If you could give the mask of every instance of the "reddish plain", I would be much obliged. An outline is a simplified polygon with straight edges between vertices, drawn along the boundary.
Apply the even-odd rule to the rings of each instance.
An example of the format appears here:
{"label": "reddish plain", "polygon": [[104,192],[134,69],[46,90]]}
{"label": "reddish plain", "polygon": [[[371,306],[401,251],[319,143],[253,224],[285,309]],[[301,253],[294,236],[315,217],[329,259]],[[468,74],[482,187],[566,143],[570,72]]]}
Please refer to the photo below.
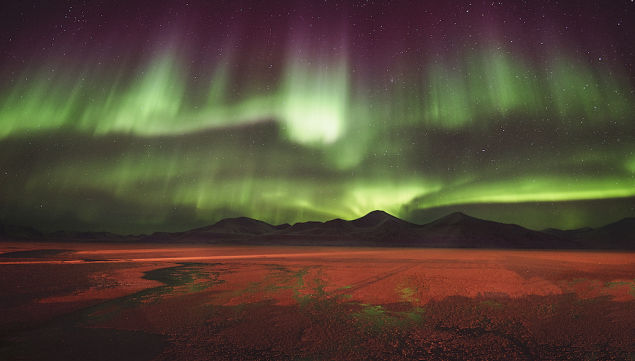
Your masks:
{"label": "reddish plain", "polygon": [[472,359],[530,360],[537,359],[635,359],[635,253],[608,252],[532,251],[314,247],[226,247],[197,245],[0,243],[0,360],[218,360],[429,359],[433,360]]}

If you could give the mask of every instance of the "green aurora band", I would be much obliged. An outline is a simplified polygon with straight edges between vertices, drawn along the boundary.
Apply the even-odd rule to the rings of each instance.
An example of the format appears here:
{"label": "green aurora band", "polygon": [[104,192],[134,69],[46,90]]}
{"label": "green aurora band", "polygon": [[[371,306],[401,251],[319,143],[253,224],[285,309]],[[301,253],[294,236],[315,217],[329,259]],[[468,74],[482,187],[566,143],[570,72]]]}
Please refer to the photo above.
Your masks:
{"label": "green aurora band", "polygon": [[[59,228],[56,216],[73,218],[75,227],[100,228],[126,232],[181,228],[209,223],[225,216],[244,215],[275,223],[357,217],[378,208],[412,220],[412,210],[464,205],[628,199],[635,196],[634,95],[626,74],[615,64],[601,63],[594,67],[563,51],[549,57],[546,65],[536,66],[511,49],[494,46],[453,56],[428,57],[418,65],[423,71],[409,72],[406,65],[400,76],[375,81],[372,85],[355,71],[345,52],[289,51],[277,83],[254,78],[240,91],[235,91],[236,75],[229,56],[218,62],[195,84],[176,45],[155,53],[131,75],[121,71],[108,71],[86,64],[70,69],[53,60],[25,72],[0,92],[0,127],[2,178],[0,216],[9,220],[29,214],[46,228]],[[575,227],[589,224],[591,214],[573,219],[533,222],[519,213],[515,221],[532,227]],[[31,162],[26,171],[14,160],[25,158]],[[593,142],[569,140],[586,138],[595,135]],[[25,140],[40,145],[30,149]],[[112,151],[99,150],[110,143]]]}

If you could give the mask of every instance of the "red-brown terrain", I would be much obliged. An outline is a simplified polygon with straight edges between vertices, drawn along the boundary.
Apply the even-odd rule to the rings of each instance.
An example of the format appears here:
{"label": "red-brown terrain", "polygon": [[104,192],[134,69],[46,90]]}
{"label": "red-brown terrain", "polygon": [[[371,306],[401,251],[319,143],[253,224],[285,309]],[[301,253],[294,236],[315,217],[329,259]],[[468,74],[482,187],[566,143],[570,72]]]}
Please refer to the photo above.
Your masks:
{"label": "red-brown terrain", "polygon": [[428,359],[432,360],[493,359],[507,360],[560,359],[635,359],[635,252],[423,249],[399,248],[296,247],[128,244],[0,242],[0,360],[323,360],[378,359],[395,360]]}

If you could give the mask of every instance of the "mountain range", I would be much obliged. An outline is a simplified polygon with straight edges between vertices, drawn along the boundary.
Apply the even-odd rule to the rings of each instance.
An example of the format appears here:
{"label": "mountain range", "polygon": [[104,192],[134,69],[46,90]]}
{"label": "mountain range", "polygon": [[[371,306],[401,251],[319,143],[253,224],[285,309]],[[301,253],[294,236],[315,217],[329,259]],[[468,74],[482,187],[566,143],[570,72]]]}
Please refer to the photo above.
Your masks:
{"label": "mountain range", "polygon": [[204,243],[217,244],[266,245],[359,246],[454,248],[540,249],[635,249],[635,218],[626,218],[599,228],[585,228],[574,230],[547,229],[542,231],[530,230],[515,224],[507,224],[479,219],[459,212],[453,213],[427,224],[421,225],[408,222],[381,211],[373,211],[362,217],[351,221],[336,219],[324,222],[303,222],[294,224],[272,225],[265,222],[245,217],[224,219],[212,225],[181,232],[159,232],[148,235],[121,235],[105,232],[56,232],[44,234],[30,227],[9,226],[0,224],[0,239],[9,240],[96,242]]}

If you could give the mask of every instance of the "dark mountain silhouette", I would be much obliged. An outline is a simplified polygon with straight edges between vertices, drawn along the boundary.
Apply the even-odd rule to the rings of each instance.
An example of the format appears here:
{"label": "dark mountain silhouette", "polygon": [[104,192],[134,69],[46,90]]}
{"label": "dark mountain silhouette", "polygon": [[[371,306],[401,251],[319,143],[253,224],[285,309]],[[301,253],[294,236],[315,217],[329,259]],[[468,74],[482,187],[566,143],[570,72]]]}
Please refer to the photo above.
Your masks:
{"label": "dark mountain silhouette", "polygon": [[169,232],[158,232],[148,236],[142,237],[141,241],[178,242],[208,242],[250,239],[256,236],[277,231],[277,228],[265,222],[246,217],[231,218],[223,219],[212,225],[181,232],[167,233]]}
{"label": "dark mountain silhouette", "polygon": [[360,218],[350,221],[354,226],[362,228],[379,227],[387,224],[398,225],[407,227],[416,225],[400,219],[389,214],[383,211],[376,210],[371,212]]}
{"label": "dark mountain silhouette", "polygon": [[428,246],[434,247],[485,248],[577,248],[577,243],[573,240],[562,238],[542,232],[530,230],[515,224],[505,224],[476,218],[457,212],[439,219],[423,226],[421,234],[425,236]]}
{"label": "dark mountain silhouette", "polygon": [[138,236],[127,235],[123,235],[107,232],[84,232],[62,231],[58,231],[50,233],[43,233],[31,227],[8,225],[0,224],[0,240],[18,240],[45,241],[59,241],[78,242],[95,241],[108,242],[133,241],[139,238]]}
{"label": "dark mountain silhouette", "polygon": [[253,234],[253,235],[266,233],[274,231],[275,227],[265,222],[246,217],[240,217],[236,218],[231,218],[223,219],[211,226],[194,229],[187,232],[205,234]]}
{"label": "dark mountain silhouette", "polygon": [[0,239],[10,239],[19,238],[32,239],[41,237],[42,233],[31,227],[20,226],[16,225],[9,225],[0,223]]}
{"label": "dark mountain silhouette", "polygon": [[580,234],[591,231],[594,229],[589,227],[586,227],[577,229],[569,230],[564,230],[553,228],[548,228],[541,231],[545,233],[561,237],[566,238],[576,237],[577,234]]}
{"label": "dark mountain silhouette", "polygon": [[591,228],[584,228],[573,230],[565,230],[567,231],[549,229],[543,232],[551,234],[567,239],[575,241],[581,244],[581,248],[600,249],[635,249],[635,218],[629,217],[618,221],[595,229]]}
{"label": "dark mountain silhouette", "polygon": [[421,226],[407,222],[382,211],[373,211],[363,217],[350,221],[335,219],[325,222],[306,222],[298,223],[265,236],[265,240],[274,243],[323,245],[344,245],[377,246],[412,245],[419,237],[416,232]]}
{"label": "dark mountain silhouette", "polygon": [[635,217],[629,217],[593,230],[588,233],[584,238],[593,239],[602,239],[606,240],[611,239],[620,240],[624,242],[635,243]]}
{"label": "dark mountain silhouette", "polygon": [[268,245],[331,245],[356,246],[475,248],[526,249],[635,249],[635,218],[626,218],[619,221],[596,229],[586,228],[571,230],[548,229],[543,231],[530,230],[515,224],[506,224],[479,219],[459,212],[448,215],[425,225],[419,225],[408,222],[381,211],[373,211],[362,217],[351,221],[336,219],[325,222],[304,222],[293,224],[272,225],[265,222],[245,217],[224,219],[212,225],[181,232],[161,232],[139,236],[123,236],[105,232],[59,232],[43,234],[29,227],[13,227],[0,224],[0,239],[13,240],[86,241],[127,242],[192,243]]}
{"label": "dark mountain silhouette", "polygon": [[291,225],[287,223],[283,223],[285,224],[282,224],[274,226],[276,229],[281,230],[291,227]]}

